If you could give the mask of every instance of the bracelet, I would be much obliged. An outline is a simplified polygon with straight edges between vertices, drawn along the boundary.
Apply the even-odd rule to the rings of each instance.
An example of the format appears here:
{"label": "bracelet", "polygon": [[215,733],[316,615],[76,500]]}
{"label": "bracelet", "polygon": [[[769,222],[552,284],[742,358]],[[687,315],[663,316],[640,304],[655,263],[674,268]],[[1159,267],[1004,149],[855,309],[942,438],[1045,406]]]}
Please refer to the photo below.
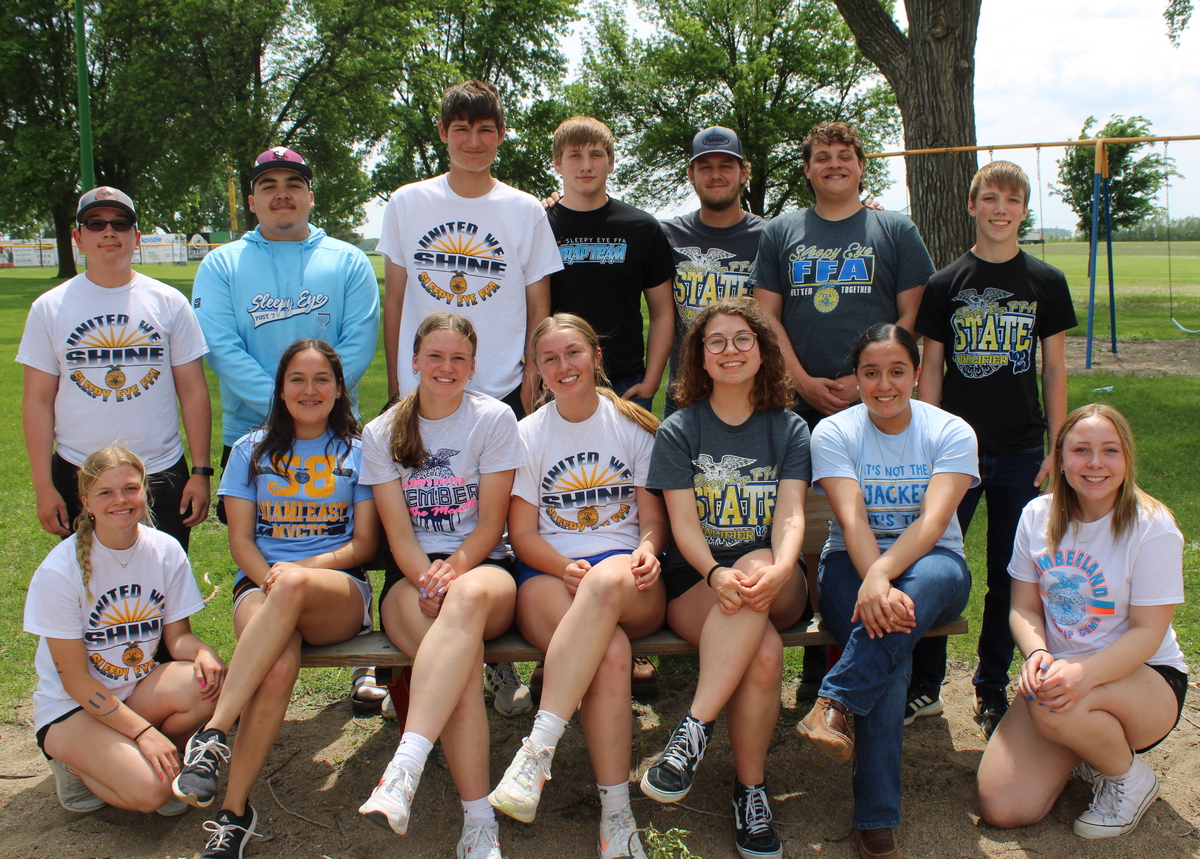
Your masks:
{"label": "bracelet", "polygon": [[711,580],[713,573],[720,569],[725,567],[725,565],[718,563],[713,566],[708,572],[706,576],[706,582],[710,588],[712,587]]}
{"label": "bracelet", "polygon": [[1043,648],[1039,649],[1036,649],[1029,654],[1025,659],[1025,663],[1032,659],[1035,654],[1041,652],[1046,652],[1047,654],[1052,656],[1048,650]]}
{"label": "bracelet", "polygon": [[191,469],[191,474],[194,475],[208,476],[210,477],[215,475],[215,469],[211,467],[193,466]]}
{"label": "bracelet", "polygon": [[139,738],[147,731],[155,726],[149,722],[139,733],[131,739],[136,743]]}

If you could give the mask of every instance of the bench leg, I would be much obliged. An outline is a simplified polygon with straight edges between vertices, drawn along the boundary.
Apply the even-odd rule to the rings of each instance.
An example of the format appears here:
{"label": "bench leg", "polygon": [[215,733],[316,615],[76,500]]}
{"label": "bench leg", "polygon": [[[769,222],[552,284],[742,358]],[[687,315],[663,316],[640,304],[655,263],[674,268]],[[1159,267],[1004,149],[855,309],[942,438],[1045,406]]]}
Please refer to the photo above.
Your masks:
{"label": "bench leg", "polygon": [[404,730],[409,706],[409,693],[412,674],[412,666],[406,666],[397,670],[392,670],[392,681],[386,685],[389,694],[395,709],[398,726],[402,734]]}

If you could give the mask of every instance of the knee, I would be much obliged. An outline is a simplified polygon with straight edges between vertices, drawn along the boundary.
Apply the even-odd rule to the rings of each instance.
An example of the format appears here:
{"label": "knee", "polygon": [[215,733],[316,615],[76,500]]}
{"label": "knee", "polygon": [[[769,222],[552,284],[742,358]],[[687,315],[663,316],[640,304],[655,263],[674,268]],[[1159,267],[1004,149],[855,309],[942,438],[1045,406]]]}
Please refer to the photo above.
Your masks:
{"label": "knee", "polygon": [[633,578],[628,568],[618,564],[603,564],[589,570],[584,576],[575,598],[577,602],[582,597],[595,609],[619,609],[624,599],[625,591],[634,588]]}
{"label": "knee", "polygon": [[778,635],[768,634],[764,635],[744,677],[744,681],[760,688],[777,687],[781,683],[783,664],[783,648],[781,640]]}
{"label": "knee", "polygon": [[299,653],[294,649],[289,647],[284,650],[269,669],[258,688],[259,693],[274,697],[290,697],[293,688],[299,673]]}
{"label": "knee", "polygon": [[459,622],[477,620],[482,623],[485,619],[490,608],[489,592],[484,584],[469,576],[456,579],[449,588],[439,616],[453,615]]}
{"label": "knee", "polygon": [[273,581],[268,596],[273,610],[277,610],[286,604],[302,604],[308,586],[310,575],[308,570],[293,565],[278,574]]}
{"label": "knee", "polygon": [[151,813],[168,803],[173,796],[170,779],[160,781],[146,765],[143,772],[125,782],[118,790],[123,805],[126,809],[143,813]]}
{"label": "knee", "polygon": [[627,682],[630,676],[632,657],[631,645],[627,637],[618,629],[614,633],[598,667],[596,674],[596,679],[602,681],[596,685],[606,687],[613,683],[620,682]]}
{"label": "knee", "polygon": [[1024,807],[1014,798],[1020,795],[1020,790],[1010,786],[989,785],[982,776],[977,783],[977,796],[980,815],[985,822],[998,829],[1011,829],[1034,825],[1044,818],[1047,812]]}

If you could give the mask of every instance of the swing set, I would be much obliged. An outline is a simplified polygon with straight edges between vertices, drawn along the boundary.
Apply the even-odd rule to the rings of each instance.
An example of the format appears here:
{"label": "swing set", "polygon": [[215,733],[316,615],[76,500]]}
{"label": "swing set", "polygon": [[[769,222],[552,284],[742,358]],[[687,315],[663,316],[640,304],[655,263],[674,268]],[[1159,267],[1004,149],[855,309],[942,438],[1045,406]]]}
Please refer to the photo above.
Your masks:
{"label": "swing set", "polygon": [[[1044,205],[1041,165],[1042,149],[1052,147],[1095,146],[1095,158],[1092,203],[1092,223],[1089,256],[1089,290],[1087,328],[1086,368],[1091,369],[1093,348],[1099,217],[1103,208],[1108,276],[1109,317],[1112,355],[1118,352],[1116,327],[1115,290],[1111,220],[1110,181],[1107,146],[1118,144],[1162,142],[1164,151],[1164,212],[1166,220],[1167,278],[1170,320],[1185,334],[1200,334],[1200,329],[1188,329],[1176,318],[1174,309],[1170,207],[1170,189],[1169,146],[1172,141],[1200,140],[1199,135],[1124,138],[1100,138],[1024,144],[1005,144],[989,146],[965,146],[932,148],[873,154],[867,157],[885,157],[987,151],[991,160],[996,150],[1036,149],[1039,207]],[[1043,240],[1041,254],[1045,258],[1045,245]]]}

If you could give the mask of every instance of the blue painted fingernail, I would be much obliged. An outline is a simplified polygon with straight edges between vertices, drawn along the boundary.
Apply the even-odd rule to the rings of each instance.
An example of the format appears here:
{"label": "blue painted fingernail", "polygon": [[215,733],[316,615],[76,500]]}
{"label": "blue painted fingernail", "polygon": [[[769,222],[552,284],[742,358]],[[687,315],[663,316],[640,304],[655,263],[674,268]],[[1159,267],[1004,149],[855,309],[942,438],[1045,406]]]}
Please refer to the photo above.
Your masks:
{"label": "blue painted fingernail", "polygon": [[424,588],[420,588],[420,596],[425,598],[426,594],[426,593]]}
{"label": "blue painted fingernail", "polygon": [[1038,701],[1039,706],[1045,706],[1044,702]]}
{"label": "blue painted fingernail", "polygon": [[446,591],[443,587],[442,589],[439,589],[438,594],[440,595],[444,595]]}
{"label": "blue painted fingernail", "polygon": [[1031,694],[1025,699],[1031,701],[1034,699],[1034,695]]}

